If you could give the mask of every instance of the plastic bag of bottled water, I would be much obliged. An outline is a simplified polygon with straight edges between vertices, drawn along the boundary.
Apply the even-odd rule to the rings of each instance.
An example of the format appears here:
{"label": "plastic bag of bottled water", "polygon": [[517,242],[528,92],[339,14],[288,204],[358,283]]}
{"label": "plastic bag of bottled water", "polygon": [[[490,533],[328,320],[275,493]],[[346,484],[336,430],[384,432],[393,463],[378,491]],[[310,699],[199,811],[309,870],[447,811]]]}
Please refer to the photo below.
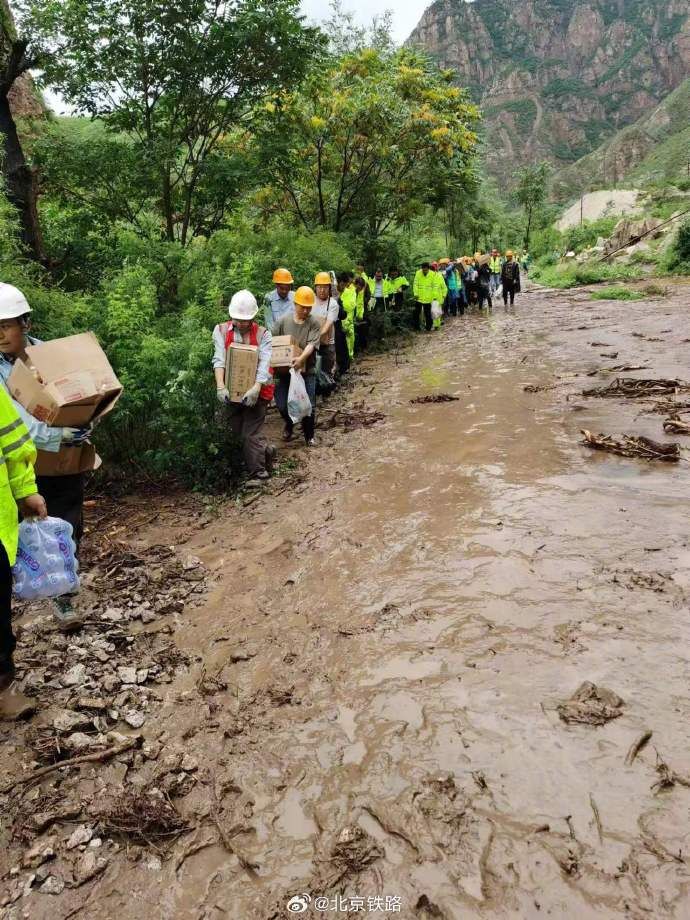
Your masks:
{"label": "plastic bag of bottled water", "polygon": [[29,519],[22,521],[19,527],[19,541],[16,564],[13,569],[13,591],[16,597],[23,600],[55,597],[75,592],[79,589],[78,564],[75,553],[76,549],[72,536],[73,528],[67,521],[53,517],[42,519]]}

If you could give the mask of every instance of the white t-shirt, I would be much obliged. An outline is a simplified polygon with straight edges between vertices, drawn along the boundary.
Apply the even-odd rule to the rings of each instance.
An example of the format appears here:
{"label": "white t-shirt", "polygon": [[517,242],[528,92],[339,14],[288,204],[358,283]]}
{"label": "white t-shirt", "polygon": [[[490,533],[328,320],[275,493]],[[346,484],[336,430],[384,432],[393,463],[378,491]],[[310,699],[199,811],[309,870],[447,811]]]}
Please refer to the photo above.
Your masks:
{"label": "white t-shirt", "polygon": [[383,297],[383,280],[375,280],[374,293],[374,298],[379,298]]}
{"label": "white t-shirt", "polygon": [[[330,298],[326,301],[322,301],[317,298],[310,315],[317,319],[322,326],[329,320],[333,322],[337,321],[339,313],[339,306],[336,299]],[[323,344],[332,345],[335,343],[335,329],[332,327],[328,336],[328,340]]]}

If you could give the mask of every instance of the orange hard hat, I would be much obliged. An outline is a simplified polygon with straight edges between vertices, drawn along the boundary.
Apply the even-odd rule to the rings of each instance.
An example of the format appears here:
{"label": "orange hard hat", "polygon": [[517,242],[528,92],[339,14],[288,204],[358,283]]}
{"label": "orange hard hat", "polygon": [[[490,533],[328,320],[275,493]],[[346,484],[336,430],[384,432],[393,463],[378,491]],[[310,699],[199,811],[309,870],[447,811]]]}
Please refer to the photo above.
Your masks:
{"label": "orange hard hat", "polygon": [[291,284],[295,282],[289,270],[279,267],[274,271],[272,281],[276,284]]}
{"label": "orange hard hat", "polygon": [[514,254],[512,250],[507,250],[505,254],[507,258],[512,258]]}
{"label": "orange hard hat", "polygon": [[314,285],[331,285],[331,278],[328,272],[323,271],[317,273],[314,279]]}
{"label": "orange hard hat", "polygon": [[[314,306],[316,298],[314,291],[309,286],[302,286],[295,291],[294,299],[295,303],[302,306]],[[329,282],[330,284],[330,277]]]}

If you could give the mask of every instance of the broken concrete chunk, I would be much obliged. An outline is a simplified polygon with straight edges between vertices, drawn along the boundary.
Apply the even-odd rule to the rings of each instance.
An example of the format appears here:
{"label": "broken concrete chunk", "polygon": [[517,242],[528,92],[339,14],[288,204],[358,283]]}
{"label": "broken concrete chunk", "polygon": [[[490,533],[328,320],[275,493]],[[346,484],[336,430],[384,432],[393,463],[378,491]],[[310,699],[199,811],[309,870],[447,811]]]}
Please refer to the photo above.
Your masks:
{"label": "broken concrete chunk", "polygon": [[75,665],[62,675],[60,679],[63,687],[77,686],[83,684],[86,678],[87,671],[85,665],[81,663]]}
{"label": "broken concrete chunk", "polygon": [[65,887],[65,884],[63,880],[55,876],[49,876],[40,887],[40,892],[45,894],[58,895],[62,893]]}

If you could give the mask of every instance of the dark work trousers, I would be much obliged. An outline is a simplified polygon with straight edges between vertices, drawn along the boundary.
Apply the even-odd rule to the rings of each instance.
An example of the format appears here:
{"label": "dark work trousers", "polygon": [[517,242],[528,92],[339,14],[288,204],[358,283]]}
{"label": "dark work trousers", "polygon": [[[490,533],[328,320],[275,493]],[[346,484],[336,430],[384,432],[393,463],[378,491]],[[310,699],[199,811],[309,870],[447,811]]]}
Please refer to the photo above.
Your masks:
{"label": "dark work trousers", "polygon": [[514,303],[516,288],[514,284],[510,284],[504,283],[502,290],[504,305],[508,306],[508,302],[509,298],[511,307]]}
{"label": "dark work trousers", "polygon": [[336,359],[336,353],[335,344],[327,345],[321,344],[319,348],[319,354],[321,358],[321,365],[323,372],[331,376],[333,375]]}
{"label": "dark work trousers", "polygon": [[355,349],[357,353],[364,350],[368,347],[369,339],[369,333],[371,325],[371,322],[366,316],[365,319],[356,321],[355,326]]}
{"label": "dark work trousers", "polygon": [[396,311],[398,311],[402,309],[404,301],[404,291],[397,291],[394,295],[393,305]]}
{"label": "dark work trousers", "polygon": [[[312,405],[312,414],[301,421],[302,429],[306,443],[314,437],[316,416],[315,412],[316,406],[316,375],[312,372],[303,375],[307,393]],[[287,411],[287,405],[291,375],[287,374],[281,374],[276,377],[275,402],[280,413],[285,422],[287,430],[292,432],[294,425]]]}
{"label": "dark work trousers", "polygon": [[266,400],[259,398],[255,406],[247,406],[237,403],[227,403],[228,420],[232,433],[241,441],[244,461],[250,476],[254,476],[258,473],[266,471],[266,457],[268,446],[262,432],[268,405]]}
{"label": "dark work trousers", "polygon": [[422,304],[421,302],[417,301],[415,302],[414,319],[414,326],[417,331],[421,331],[421,325],[420,323],[422,307],[424,312],[426,330],[431,331],[433,327],[433,320],[431,310],[431,303]]}
{"label": "dark work trousers", "polygon": [[0,673],[6,673],[11,669],[12,657],[16,643],[11,624],[12,574],[4,544],[0,543]]}
{"label": "dark work trousers", "polygon": [[457,316],[458,306],[458,291],[449,291],[447,296],[448,306],[448,311],[451,316]]}
{"label": "dark work trousers", "polygon": [[77,554],[79,553],[79,547],[83,534],[83,510],[85,474],[80,473],[61,476],[36,476],[37,490],[45,499],[49,516],[60,518],[72,525]]}
{"label": "dark work trousers", "polygon": [[492,298],[490,289],[488,286],[480,285],[478,288],[479,308],[482,309],[486,300],[487,304],[490,310],[493,306],[492,302]]}
{"label": "dark work trousers", "polygon": [[465,291],[463,286],[461,286],[458,291],[458,303],[457,301],[458,311],[459,315],[464,315],[466,306],[466,296]]}

